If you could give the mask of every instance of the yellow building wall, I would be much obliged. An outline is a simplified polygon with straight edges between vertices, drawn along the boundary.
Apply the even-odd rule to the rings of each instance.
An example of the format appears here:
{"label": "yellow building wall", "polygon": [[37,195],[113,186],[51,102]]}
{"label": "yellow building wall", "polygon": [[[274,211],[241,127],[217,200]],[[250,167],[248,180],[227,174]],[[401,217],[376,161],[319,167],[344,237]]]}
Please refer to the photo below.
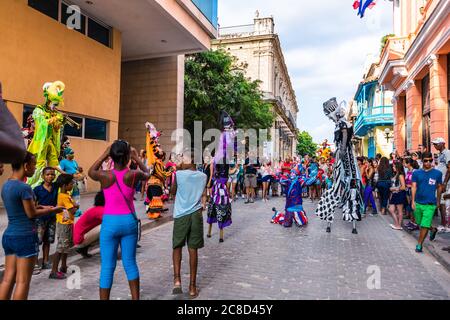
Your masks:
{"label": "yellow building wall", "polygon": [[[28,6],[27,0],[1,0],[0,5],[0,80],[3,84],[3,95],[5,100],[15,101],[6,103],[19,123],[22,123],[23,104],[37,105],[43,102],[42,86],[46,82],[60,80],[66,84],[64,111],[75,114],[109,121],[108,130],[108,142],[71,138],[77,161],[86,171],[97,157],[103,152],[109,142],[117,139],[118,135],[119,106],[120,102],[121,46],[121,33],[113,29],[112,37],[113,49],[109,48],[74,30],[69,30],[66,26]],[[89,182],[89,190],[94,191],[98,189],[97,183]],[[0,188],[9,174],[9,165],[8,169],[0,180]]]}
{"label": "yellow building wall", "polygon": [[374,130],[375,141],[376,145],[376,153],[388,158],[393,151],[393,139],[390,139],[388,143],[387,140],[385,136],[385,128],[389,128],[393,134],[393,127],[376,127]]}

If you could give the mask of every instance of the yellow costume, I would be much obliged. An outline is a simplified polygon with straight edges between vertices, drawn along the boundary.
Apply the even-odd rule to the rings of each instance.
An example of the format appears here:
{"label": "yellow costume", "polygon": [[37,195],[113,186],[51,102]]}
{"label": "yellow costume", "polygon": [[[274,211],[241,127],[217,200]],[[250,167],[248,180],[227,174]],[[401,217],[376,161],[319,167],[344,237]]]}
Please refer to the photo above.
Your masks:
{"label": "yellow costume", "polygon": [[34,188],[42,182],[42,171],[46,166],[55,167],[59,164],[58,158],[60,153],[61,139],[61,129],[65,121],[63,114],[55,108],[63,105],[63,95],[65,87],[64,83],[57,81],[53,83],[46,83],[43,88],[46,100],[44,105],[38,105],[35,109],[32,115],[35,123],[35,129],[33,138],[27,150],[34,154],[37,160],[37,165],[35,175],[26,182]]}
{"label": "yellow costume", "polygon": [[157,219],[161,216],[161,212],[165,211],[162,199],[161,197],[164,193],[165,186],[164,182],[171,176],[171,172],[167,171],[162,160],[163,153],[158,140],[160,136],[153,124],[148,123],[146,124],[147,130],[146,142],[147,156],[147,165],[153,167],[153,172],[148,182],[147,191],[147,196],[149,204],[147,210],[148,217],[151,219]]}

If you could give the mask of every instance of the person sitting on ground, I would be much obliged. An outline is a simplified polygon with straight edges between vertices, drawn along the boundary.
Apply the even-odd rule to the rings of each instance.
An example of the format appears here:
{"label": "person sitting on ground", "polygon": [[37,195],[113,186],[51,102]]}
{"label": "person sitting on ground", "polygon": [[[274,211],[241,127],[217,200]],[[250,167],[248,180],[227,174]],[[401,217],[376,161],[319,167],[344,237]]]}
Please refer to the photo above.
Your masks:
{"label": "person sitting on ground", "polygon": [[78,221],[74,224],[74,244],[77,248],[76,251],[85,258],[90,258],[93,256],[88,253],[91,244],[99,239],[100,231],[100,226],[102,222],[104,211],[105,203],[105,199],[103,191],[100,191],[95,197],[94,203],[94,207],[87,210]]}

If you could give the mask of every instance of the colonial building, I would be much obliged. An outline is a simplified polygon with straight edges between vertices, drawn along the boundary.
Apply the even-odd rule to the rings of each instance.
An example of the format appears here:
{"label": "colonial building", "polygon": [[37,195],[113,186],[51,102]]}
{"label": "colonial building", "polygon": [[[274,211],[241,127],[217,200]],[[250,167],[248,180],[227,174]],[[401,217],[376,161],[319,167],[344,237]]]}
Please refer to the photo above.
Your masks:
{"label": "colonial building", "polygon": [[394,117],[395,145],[400,155],[405,149],[415,151],[422,145],[434,152],[431,145],[431,141],[440,136],[449,142],[449,60],[448,56],[450,51],[450,0],[393,0],[394,18],[394,36],[389,39],[381,55],[381,68],[380,83],[389,89],[394,91]]}
{"label": "colonial building", "polygon": [[277,160],[296,155],[298,129],[296,123],[297,115],[299,111],[295,95],[283,54],[279,38],[275,33],[273,18],[262,18],[256,17],[253,25],[220,28],[218,39],[212,42],[212,49],[224,49],[237,58],[241,62],[248,65],[246,75],[252,80],[261,80],[260,88],[264,94],[264,99],[273,106],[273,111],[276,115],[276,120],[271,130],[271,140],[266,147],[265,156]]}
{"label": "colonial building", "polygon": [[[3,84],[3,95],[9,108],[21,125],[36,105],[44,101],[42,89],[44,83],[61,79],[66,85],[64,111],[84,126],[79,130],[67,126],[64,133],[71,137],[72,146],[76,153],[76,160],[86,170],[109,144],[118,138],[126,139],[139,148],[145,145],[145,122],[150,121],[166,133],[161,140],[166,149],[171,147],[170,135],[172,130],[183,127],[184,65],[184,54],[197,52],[210,49],[210,41],[217,36],[217,0],[156,0],[134,1],[112,0],[1,0],[0,5],[0,79]],[[89,190],[96,190],[99,186],[89,182]],[[9,176],[8,171],[0,181],[0,185]]]}
{"label": "colonial building", "polygon": [[354,98],[355,118],[354,126],[355,134],[359,141],[358,150],[359,155],[371,158],[375,158],[376,154],[380,154],[387,157],[392,153],[394,140],[392,135],[393,129],[393,113],[392,100],[393,92],[386,90],[379,82],[380,67],[378,63],[373,63],[365,75],[363,80],[359,85]]}

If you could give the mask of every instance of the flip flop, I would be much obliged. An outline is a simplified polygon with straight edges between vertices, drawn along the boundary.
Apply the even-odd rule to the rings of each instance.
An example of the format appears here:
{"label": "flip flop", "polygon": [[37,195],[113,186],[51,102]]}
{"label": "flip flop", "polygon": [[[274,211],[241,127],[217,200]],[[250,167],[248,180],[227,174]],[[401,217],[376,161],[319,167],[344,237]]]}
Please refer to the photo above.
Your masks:
{"label": "flip flop", "polygon": [[189,299],[193,300],[197,298],[198,298],[199,294],[200,294],[200,290],[196,287],[198,286],[195,286],[195,294],[192,294],[191,290],[192,286],[189,286]]}
{"label": "flip flop", "polygon": [[181,285],[175,285],[172,292],[173,295],[178,295],[183,294],[182,287]]}

